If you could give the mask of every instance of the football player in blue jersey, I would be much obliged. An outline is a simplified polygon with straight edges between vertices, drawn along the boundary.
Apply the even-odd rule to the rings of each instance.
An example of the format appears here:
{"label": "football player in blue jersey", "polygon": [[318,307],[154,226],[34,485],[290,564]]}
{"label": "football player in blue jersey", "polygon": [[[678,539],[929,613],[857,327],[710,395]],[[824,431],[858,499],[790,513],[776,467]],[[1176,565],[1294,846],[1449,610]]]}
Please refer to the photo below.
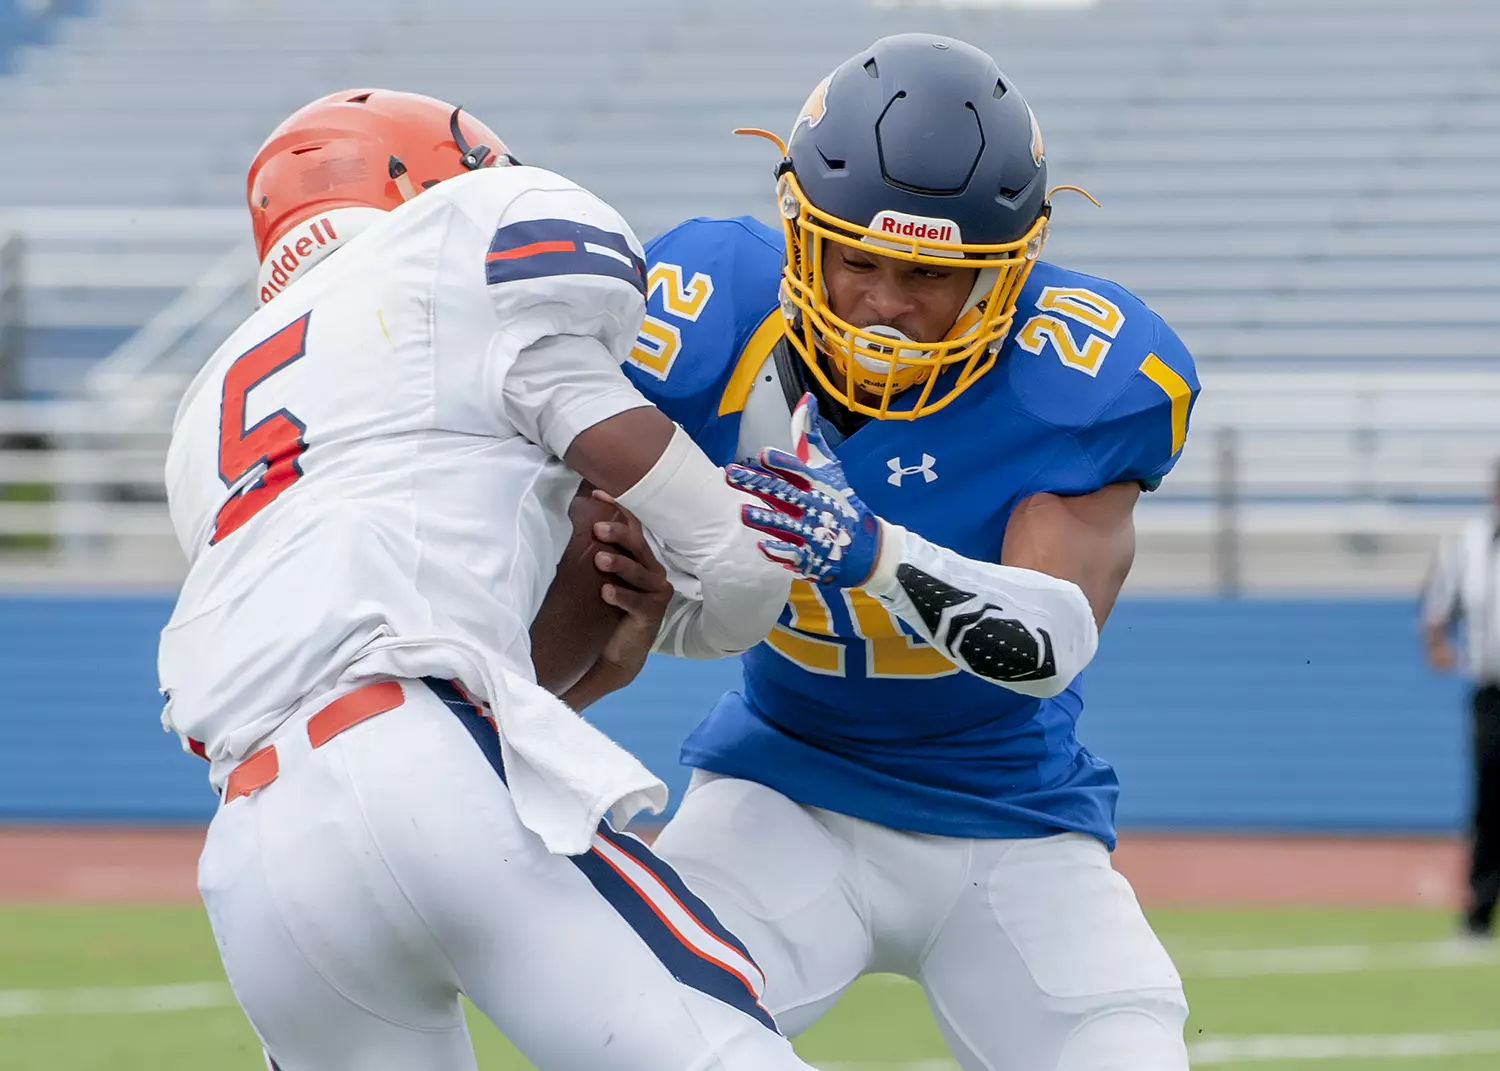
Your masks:
{"label": "football player in blue jersey", "polygon": [[[1133,506],[1175,465],[1198,387],[1191,357],[1166,323],[1123,287],[1039,260],[1052,215],[1043,142],[1030,107],[988,54],[955,39],[905,34],[882,40],[839,66],[803,106],[777,170],[780,234],[749,218],[689,220],[648,245],[650,309],[628,370],[641,389],[731,471],[731,481],[765,501],[745,519],[767,533],[762,548],[800,574],[778,627],[744,658],[744,689],[724,696],[683,745],[693,783],[656,846],[754,952],[768,979],[767,1005],[789,1033],[807,1028],[864,972],[897,972],[921,983],[956,1060],[969,1071],[1183,1071],[1186,1005],[1179,977],[1124,879],[1109,866],[1118,783],[1110,766],[1078,743],[1083,671],[1133,560]],[[671,609],[659,646],[676,650]]]}

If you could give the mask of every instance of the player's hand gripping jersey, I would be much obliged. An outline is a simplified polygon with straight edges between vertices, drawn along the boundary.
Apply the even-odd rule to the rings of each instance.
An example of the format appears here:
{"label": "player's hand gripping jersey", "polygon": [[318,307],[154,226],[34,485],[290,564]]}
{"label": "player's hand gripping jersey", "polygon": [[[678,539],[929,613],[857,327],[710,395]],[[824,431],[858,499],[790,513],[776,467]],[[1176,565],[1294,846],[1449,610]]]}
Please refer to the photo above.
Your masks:
{"label": "player's hand gripping jersey", "polygon": [[[685,764],[765,784],[797,801],[906,830],[953,836],[1010,839],[1073,829],[1114,845],[1115,772],[1079,744],[1074,730],[1082,705],[1081,677],[1051,699],[1025,696],[958,667],[867,593],[797,582],[777,629],[744,657],[745,691],[724,696],[682,750]],[[1010,511],[1038,491],[1077,496],[1128,480],[1153,489],[1176,462],[1198,386],[1191,358],[1173,332],[1144,304],[1114,283],[1038,262],[1020,295],[1014,322],[995,367],[944,408],[914,420],[869,420],[845,439],[827,420],[821,426],[854,490],[875,514],[973,560],[998,563]],[[778,297],[783,261],[783,237],[751,219],[688,221],[648,245],[649,314],[626,371],[647,396],[687,429],[716,463],[753,459],[763,446],[791,449],[787,416],[809,385],[801,362],[785,346]],[[891,403],[899,410],[921,393],[913,390]]]}
{"label": "player's hand gripping jersey", "polygon": [[[212,761],[215,783],[302,700],[346,680],[385,674],[459,680],[481,695],[509,695],[501,715],[511,789],[524,815],[536,794],[529,771],[555,786],[601,784],[625,797],[624,810],[662,803],[660,784],[644,768],[533,684],[527,633],[570,532],[566,510],[579,478],[558,459],[577,433],[619,412],[647,404],[618,370],[635,337],[643,307],[642,254],[630,230],[611,208],[570,182],[542,169],[519,166],[481,169],[441,183],[375,223],[249,319],[209,360],[182,400],[166,465],[172,521],[191,568],[161,645],[160,677],[169,700],[163,721]],[[589,336],[600,344],[591,349],[553,345],[558,336]],[[577,774],[559,770],[556,755],[571,754]]]}

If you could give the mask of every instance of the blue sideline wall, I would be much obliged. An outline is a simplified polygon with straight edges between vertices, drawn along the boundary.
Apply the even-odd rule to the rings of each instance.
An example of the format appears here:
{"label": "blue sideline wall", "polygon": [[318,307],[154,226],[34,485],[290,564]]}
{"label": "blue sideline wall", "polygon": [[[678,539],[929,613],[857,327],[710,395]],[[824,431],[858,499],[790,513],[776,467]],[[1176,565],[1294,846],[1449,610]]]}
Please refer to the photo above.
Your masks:
{"label": "blue sideline wall", "polygon": [[[1464,687],[1461,682],[1428,674],[1419,660],[1411,604],[1392,601],[1271,601],[1133,600],[1118,606],[1088,677],[1081,739],[1117,766],[1123,782],[1120,823],[1130,828],[1445,832],[1461,829],[1466,796]],[[206,766],[159,729],[154,662],[157,634],[171,608],[164,597],[0,597],[0,820],[201,823],[217,802],[206,784]],[[594,718],[680,792],[686,774],[676,762],[676,747],[701,711],[738,678],[736,664],[657,660],[633,687],[594,708]]]}

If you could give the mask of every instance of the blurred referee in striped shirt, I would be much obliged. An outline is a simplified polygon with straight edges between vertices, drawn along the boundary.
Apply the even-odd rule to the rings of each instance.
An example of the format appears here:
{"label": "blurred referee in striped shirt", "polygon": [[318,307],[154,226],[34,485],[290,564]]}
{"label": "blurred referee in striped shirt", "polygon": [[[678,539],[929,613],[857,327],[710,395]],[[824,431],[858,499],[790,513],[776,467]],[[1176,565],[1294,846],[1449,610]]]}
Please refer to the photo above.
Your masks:
{"label": "blurred referee in striped shirt", "polygon": [[1461,530],[1443,541],[1435,558],[1423,596],[1422,623],[1428,662],[1437,671],[1452,671],[1461,661],[1453,639],[1455,626],[1462,623],[1465,642],[1463,663],[1472,679],[1472,756],[1474,775],[1470,900],[1463,924],[1467,933],[1478,938],[1491,936],[1500,888],[1500,471],[1496,470],[1492,511],[1465,524]]}

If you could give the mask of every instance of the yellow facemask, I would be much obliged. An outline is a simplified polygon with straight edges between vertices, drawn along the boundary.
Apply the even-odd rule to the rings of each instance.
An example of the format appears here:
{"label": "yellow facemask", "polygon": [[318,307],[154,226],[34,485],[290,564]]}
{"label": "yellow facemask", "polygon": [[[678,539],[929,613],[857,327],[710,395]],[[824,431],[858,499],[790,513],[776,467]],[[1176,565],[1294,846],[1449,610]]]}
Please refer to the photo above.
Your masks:
{"label": "yellow facemask", "polygon": [[[780,297],[788,341],[829,395],[852,411],[882,419],[915,419],[944,408],[992,368],[1015,315],[1016,301],[1044,245],[1049,221],[1045,212],[1024,236],[1010,243],[985,245],[899,236],[830,215],[813,206],[803,194],[794,173],[788,171],[779,179],[778,198],[787,243]],[[864,253],[948,269],[973,269],[979,273],[974,295],[945,338],[936,342],[913,342],[884,327],[858,328],[837,316],[828,303],[822,270],[827,242],[856,247]],[[893,399],[920,384],[923,389],[913,405],[891,408]],[[825,352],[837,375],[829,377],[819,356]],[[874,403],[860,400],[860,395],[876,397]]]}

